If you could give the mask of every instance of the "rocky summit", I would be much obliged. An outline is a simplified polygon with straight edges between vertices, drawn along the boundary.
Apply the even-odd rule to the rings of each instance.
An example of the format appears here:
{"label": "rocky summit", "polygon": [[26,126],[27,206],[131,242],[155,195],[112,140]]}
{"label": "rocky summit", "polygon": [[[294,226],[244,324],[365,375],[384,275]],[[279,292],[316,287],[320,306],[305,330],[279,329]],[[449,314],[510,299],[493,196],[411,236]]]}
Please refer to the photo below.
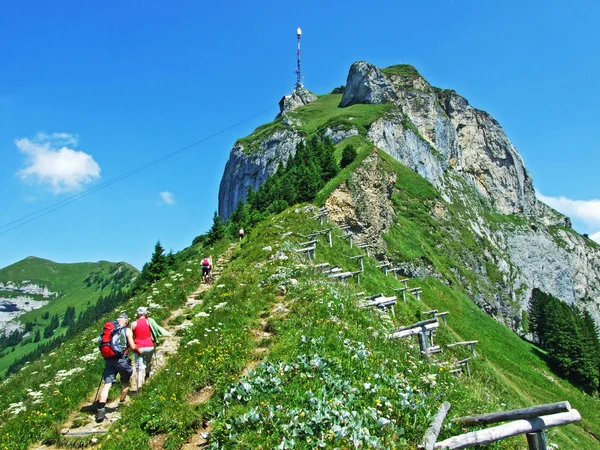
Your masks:
{"label": "rocky summit", "polygon": [[[429,215],[436,228],[444,231],[436,235],[438,251],[451,256],[453,263],[443,267],[427,254],[412,258],[403,253],[393,262],[402,266],[406,276],[435,276],[449,284],[459,283],[479,306],[512,328],[526,335],[527,309],[533,288],[538,288],[570,304],[580,304],[600,325],[600,250],[597,244],[573,231],[568,218],[536,199],[532,179],[521,157],[497,121],[489,113],[477,109],[455,91],[432,86],[410,65],[397,65],[382,69],[363,61],[352,64],[344,88],[319,97],[305,90],[284,97],[280,103],[281,112],[274,122],[261,126],[251,135],[235,142],[226,165],[219,192],[219,216],[227,219],[251,189],[256,189],[295,153],[297,146],[315,134],[322,139],[328,138],[340,146],[353,137],[360,137],[365,144],[382,151],[429,182],[440,196],[431,205]],[[385,237],[404,213],[393,200],[395,174],[384,169],[375,153],[362,161],[344,183],[332,192],[327,202],[335,222],[351,226],[356,233],[376,243],[382,260],[393,254]]]}

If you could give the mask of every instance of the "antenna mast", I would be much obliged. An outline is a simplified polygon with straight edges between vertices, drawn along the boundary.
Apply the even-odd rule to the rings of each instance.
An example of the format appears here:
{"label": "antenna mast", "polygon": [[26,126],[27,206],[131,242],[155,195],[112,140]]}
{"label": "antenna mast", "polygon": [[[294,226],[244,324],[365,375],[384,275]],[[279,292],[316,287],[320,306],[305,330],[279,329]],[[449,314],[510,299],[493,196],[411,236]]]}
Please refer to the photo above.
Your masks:
{"label": "antenna mast", "polygon": [[295,90],[303,89],[303,86],[301,74],[300,46],[301,38],[302,33],[301,28],[298,28],[297,31],[297,67],[296,71],[297,75],[297,80],[294,89]]}

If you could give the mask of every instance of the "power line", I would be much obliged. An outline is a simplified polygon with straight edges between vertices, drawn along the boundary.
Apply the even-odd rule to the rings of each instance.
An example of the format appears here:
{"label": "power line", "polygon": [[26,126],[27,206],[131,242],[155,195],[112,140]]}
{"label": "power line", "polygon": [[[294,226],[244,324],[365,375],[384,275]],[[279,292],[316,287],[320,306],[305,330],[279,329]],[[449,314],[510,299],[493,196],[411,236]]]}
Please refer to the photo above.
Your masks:
{"label": "power line", "polygon": [[150,162],[140,166],[116,177],[101,183],[84,191],[50,205],[20,218],[4,224],[0,226],[0,230],[4,228],[0,233],[2,235],[65,207],[70,204],[82,199],[96,192],[106,188],[122,180],[130,177],[140,172],[166,160],[180,153],[228,131],[265,113],[273,109],[273,106],[262,110],[246,118],[179,149],[164,155]]}

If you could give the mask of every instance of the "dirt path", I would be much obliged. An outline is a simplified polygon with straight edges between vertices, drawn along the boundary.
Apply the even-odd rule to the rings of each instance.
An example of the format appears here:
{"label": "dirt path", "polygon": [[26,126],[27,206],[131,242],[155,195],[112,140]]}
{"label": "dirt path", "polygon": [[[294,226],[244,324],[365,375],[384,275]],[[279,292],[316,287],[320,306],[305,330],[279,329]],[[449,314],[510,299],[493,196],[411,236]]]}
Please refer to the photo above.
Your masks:
{"label": "dirt path", "polygon": [[[61,434],[66,438],[77,437],[106,433],[113,423],[119,420],[121,416],[120,410],[127,405],[129,398],[124,403],[120,403],[118,399],[106,404],[106,419],[100,423],[95,422],[95,414],[96,410],[94,405],[95,397],[95,392],[94,397],[90,397],[81,405],[79,409],[71,414],[61,430]],[[165,366],[172,355],[177,353],[180,343],[181,337],[177,335],[177,331],[192,324],[191,320],[185,319],[179,324],[171,325],[178,317],[186,316],[192,312],[196,306],[203,302],[198,298],[212,287],[211,285],[202,283],[187,299],[186,303],[180,308],[172,312],[163,325],[172,335],[164,337],[157,349],[152,364],[152,374],[158,372]],[[218,258],[213,271],[213,280],[217,281],[222,272],[222,267],[229,262],[236,244],[231,244],[223,254]],[[31,446],[31,450],[55,450],[63,447],[40,445]],[[205,392],[197,401],[207,401],[212,393],[212,388],[209,395]],[[137,374],[135,370],[129,384],[134,387]],[[137,395],[136,391],[132,390],[129,395]]]}

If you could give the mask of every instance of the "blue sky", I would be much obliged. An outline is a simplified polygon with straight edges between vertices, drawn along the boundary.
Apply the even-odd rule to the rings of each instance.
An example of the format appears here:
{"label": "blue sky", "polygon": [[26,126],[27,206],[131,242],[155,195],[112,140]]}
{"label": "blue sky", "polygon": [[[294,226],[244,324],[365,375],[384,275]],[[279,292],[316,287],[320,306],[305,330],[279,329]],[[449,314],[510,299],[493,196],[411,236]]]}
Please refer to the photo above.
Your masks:
{"label": "blue sky", "polygon": [[302,54],[305,87],[323,94],[344,83],[351,63],[363,59],[382,67],[399,63],[412,63],[432,85],[458,90],[474,106],[487,111],[497,118],[523,157],[537,189],[546,201],[572,217],[576,230],[593,235],[600,231],[600,189],[597,173],[600,160],[600,145],[595,135],[600,114],[599,2],[513,1],[498,2],[435,0],[414,2],[314,1],[247,1],[206,4],[195,1],[48,2],[23,0],[0,5],[0,226],[89,189],[245,119],[254,118],[203,143],[28,224],[0,235],[0,268],[32,254],[61,262],[125,260],[140,268],[149,258],[157,239],[174,252],[187,246],[195,236],[207,230],[217,206],[218,185],[232,144],[260,124],[274,119],[280,97],[290,92],[295,82],[295,29],[304,29]]}

